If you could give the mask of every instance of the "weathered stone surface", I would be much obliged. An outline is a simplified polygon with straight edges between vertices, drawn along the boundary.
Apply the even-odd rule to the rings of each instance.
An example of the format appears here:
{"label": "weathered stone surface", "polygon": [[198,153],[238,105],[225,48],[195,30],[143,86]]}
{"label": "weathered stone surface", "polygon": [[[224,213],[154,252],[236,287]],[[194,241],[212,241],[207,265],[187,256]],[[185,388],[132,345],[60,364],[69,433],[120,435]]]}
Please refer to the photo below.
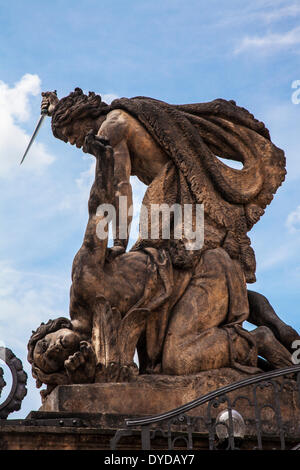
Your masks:
{"label": "weathered stone surface", "polygon": [[144,375],[137,377],[135,381],[128,383],[107,383],[95,384],[63,385],[56,387],[46,399],[39,411],[60,411],[94,413],[128,414],[134,416],[145,416],[165,412],[182,405],[211,391],[238,380],[246,376],[232,369],[220,369],[189,376]]}

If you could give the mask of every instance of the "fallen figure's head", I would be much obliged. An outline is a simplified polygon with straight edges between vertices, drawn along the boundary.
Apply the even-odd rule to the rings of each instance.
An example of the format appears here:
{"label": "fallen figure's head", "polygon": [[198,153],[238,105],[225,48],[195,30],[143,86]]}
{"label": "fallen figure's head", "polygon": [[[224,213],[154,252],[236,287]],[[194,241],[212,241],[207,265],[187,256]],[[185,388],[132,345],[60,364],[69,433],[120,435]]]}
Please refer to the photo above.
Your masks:
{"label": "fallen figure's head", "polygon": [[78,333],[74,331],[71,321],[63,316],[55,320],[49,320],[46,324],[42,323],[37,330],[33,332],[28,344],[28,360],[32,367],[32,374],[39,389],[43,383],[47,385],[47,389],[41,392],[42,398],[49,394],[56,385],[60,385],[74,383],[91,383],[94,381],[96,365],[95,353],[90,343],[82,339]]}

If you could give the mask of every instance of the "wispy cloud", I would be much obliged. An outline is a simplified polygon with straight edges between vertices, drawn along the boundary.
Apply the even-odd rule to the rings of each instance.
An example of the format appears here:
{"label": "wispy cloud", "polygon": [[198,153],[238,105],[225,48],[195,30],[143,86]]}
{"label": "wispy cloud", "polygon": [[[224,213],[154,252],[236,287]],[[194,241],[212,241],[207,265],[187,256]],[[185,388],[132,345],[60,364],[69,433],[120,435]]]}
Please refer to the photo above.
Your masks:
{"label": "wispy cloud", "polygon": [[284,18],[293,17],[300,15],[300,5],[296,3],[295,4],[287,5],[284,6],[276,9],[271,9],[271,11],[268,7],[268,11],[263,15],[265,21],[270,23],[284,19]]}
{"label": "wispy cloud", "polygon": [[289,5],[282,5],[282,1],[273,0],[269,1],[254,0],[238,9],[235,7],[230,10],[222,9],[217,14],[216,23],[213,25],[228,27],[234,25],[238,26],[255,24],[256,26],[260,24],[264,26],[278,23],[289,19],[291,20],[300,15],[300,5],[296,3],[293,3]]}
{"label": "wispy cloud", "polygon": [[276,52],[279,50],[292,48],[300,44],[300,26],[293,29],[284,33],[273,33],[271,32],[263,36],[247,36],[242,39],[241,43],[237,46],[235,50],[235,54],[239,54],[246,51],[253,50],[260,51],[265,53],[269,53]]}

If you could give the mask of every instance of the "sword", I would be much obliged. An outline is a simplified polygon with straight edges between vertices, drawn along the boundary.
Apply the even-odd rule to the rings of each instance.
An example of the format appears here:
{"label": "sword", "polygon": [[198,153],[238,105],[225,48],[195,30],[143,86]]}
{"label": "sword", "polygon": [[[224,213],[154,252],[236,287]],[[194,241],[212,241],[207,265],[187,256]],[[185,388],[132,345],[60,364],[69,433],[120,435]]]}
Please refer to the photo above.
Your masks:
{"label": "sword", "polygon": [[33,142],[43,122],[46,115],[47,115],[48,111],[47,109],[43,109],[42,112],[32,136],[28,145],[22,159],[20,163],[20,165],[22,164]]}

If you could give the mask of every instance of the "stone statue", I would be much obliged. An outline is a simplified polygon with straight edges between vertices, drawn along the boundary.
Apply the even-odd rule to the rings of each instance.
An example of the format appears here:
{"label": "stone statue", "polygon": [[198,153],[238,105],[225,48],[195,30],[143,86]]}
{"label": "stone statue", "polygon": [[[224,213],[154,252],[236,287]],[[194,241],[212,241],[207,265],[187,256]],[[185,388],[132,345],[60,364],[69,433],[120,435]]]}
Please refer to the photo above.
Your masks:
{"label": "stone statue", "polygon": [[[260,218],[285,176],[285,160],[283,152],[272,143],[267,129],[248,112],[231,101],[217,100],[213,102],[178,106],[143,97],[116,100],[110,105],[103,103],[100,96],[90,92],[88,97],[78,88],[60,101],[53,92],[43,93],[42,108],[51,116],[54,136],[96,156],[95,178],[89,198],[89,218],[83,243],[73,262],[70,302],[70,319],[60,318],[41,325],[32,335],[28,345],[28,358],[38,385],[47,384],[44,397],[58,384],[128,381],[142,374],[189,375],[206,370],[230,367],[249,373],[292,365],[290,353],[293,341],[299,337],[295,330],[280,320],[264,296],[253,291],[247,291],[246,282],[255,282],[255,258],[247,233]],[[106,215],[97,209],[103,205],[120,208],[120,196],[126,197],[126,227],[130,227],[132,198],[129,175],[135,175],[148,186],[143,203],[146,208],[161,204],[195,207],[201,203],[204,207],[204,244],[195,250],[187,249],[188,238],[175,238],[175,221],[171,219],[170,237],[166,240],[162,235],[165,221],[158,219],[158,238],[145,238],[142,233],[132,249],[126,253],[129,231],[121,236],[121,211],[117,209],[116,233],[113,247],[107,248],[107,238],[99,238],[97,228],[101,223],[108,231]],[[225,165],[217,156],[243,162],[243,170],[237,170]],[[250,332],[242,327],[246,319],[258,327]],[[148,211],[143,224],[152,229]],[[138,349],[139,367],[134,363],[134,352]]]}

